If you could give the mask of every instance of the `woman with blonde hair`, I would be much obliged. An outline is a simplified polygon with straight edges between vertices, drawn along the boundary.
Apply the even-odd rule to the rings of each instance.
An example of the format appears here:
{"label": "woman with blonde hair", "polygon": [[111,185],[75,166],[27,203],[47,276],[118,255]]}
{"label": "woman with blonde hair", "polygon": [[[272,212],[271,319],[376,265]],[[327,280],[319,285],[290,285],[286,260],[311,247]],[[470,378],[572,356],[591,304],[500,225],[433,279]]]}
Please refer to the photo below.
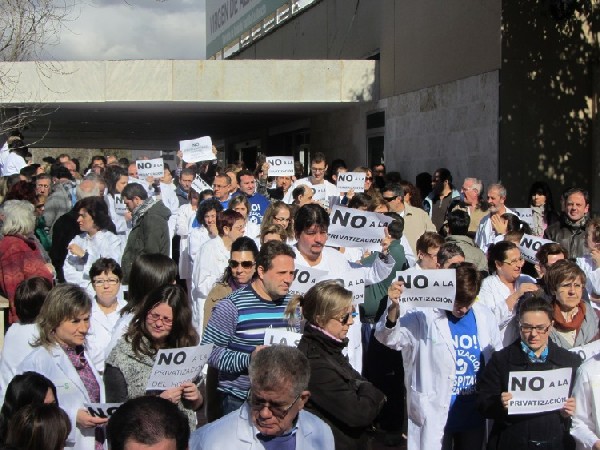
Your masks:
{"label": "woman with blonde hair", "polygon": [[102,449],[103,445],[102,435],[96,432],[96,428],[105,424],[108,420],[90,415],[84,407],[85,403],[104,403],[104,384],[89,359],[84,346],[89,327],[92,303],[87,294],[81,287],[71,284],[62,284],[52,289],[45,300],[37,320],[39,331],[39,338],[33,345],[38,348],[28,355],[18,369],[18,373],[33,371],[43,375],[53,382],[56,387],[58,401],[67,414],[71,424],[71,431],[67,440],[67,447],[82,450]]}
{"label": "woman with blonde hair", "polygon": [[272,202],[265,212],[261,225],[261,235],[263,230],[272,225],[280,225],[285,231],[286,235],[286,239],[284,242],[290,243],[295,241],[293,229],[293,215],[290,206],[282,201],[277,200],[277,201]]}

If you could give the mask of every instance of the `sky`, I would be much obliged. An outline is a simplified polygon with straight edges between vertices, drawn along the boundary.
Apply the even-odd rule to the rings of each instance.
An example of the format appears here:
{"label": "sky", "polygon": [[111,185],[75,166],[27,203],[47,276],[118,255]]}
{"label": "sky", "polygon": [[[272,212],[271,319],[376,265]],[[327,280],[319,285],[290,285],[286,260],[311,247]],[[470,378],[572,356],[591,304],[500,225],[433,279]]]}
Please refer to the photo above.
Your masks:
{"label": "sky", "polygon": [[78,0],[78,4],[62,31],[59,44],[45,50],[49,59],[62,60],[111,60],[134,59],[205,59],[205,0]]}

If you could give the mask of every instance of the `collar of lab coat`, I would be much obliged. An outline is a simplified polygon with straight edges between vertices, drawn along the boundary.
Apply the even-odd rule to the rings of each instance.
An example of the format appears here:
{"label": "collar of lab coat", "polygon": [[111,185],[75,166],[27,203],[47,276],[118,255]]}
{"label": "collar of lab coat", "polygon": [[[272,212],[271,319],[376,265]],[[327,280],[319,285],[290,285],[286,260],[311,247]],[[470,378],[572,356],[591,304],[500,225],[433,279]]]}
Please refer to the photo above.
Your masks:
{"label": "collar of lab coat", "polygon": [[[62,348],[57,344],[50,349],[51,356],[52,355],[57,367],[66,375],[81,392],[84,396],[87,402],[91,402],[88,392],[83,383],[75,368]],[[90,361],[86,353],[83,353],[88,361],[96,379],[100,385],[101,393],[101,398],[103,398],[103,383]]]}

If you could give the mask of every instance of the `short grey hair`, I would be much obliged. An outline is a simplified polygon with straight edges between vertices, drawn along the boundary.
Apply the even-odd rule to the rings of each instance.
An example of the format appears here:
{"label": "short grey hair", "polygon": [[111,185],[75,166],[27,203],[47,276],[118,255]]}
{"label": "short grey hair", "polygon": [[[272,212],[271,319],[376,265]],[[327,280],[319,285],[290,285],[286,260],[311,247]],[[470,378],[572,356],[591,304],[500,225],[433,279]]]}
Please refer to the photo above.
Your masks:
{"label": "short grey hair", "polygon": [[498,183],[494,183],[496,184],[491,184],[488,188],[487,192],[488,192],[494,189],[498,191],[500,196],[502,197],[506,197],[507,196],[507,192],[505,187],[502,184]]}
{"label": "short grey hair", "polygon": [[280,387],[287,382],[290,382],[293,388],[293,397],[297,396],[307,389],[310,376],[310,369],[307,357],[301,351],[294,347],[289,347],[281,345],[275,345],[267,347],[258,352],[252,357],[249,368],[249,376],[252,389],[260,391],[265,390],[274,390]]}
{"label": "short grey hair", "polygon": [[4,219],[2,227],[2,233],[5,235],[14,235],[29,236],[34,232],[36,219],[34,213],[34,205],[28,201],[20,200],[9,200],[4,203],[2,208]]}
{"label": "short grey hair", "polygon": [[76,196],[77,200],[81,200],[88,197],[104,195],[100,191],[99,181],[87,178],[83,180],[77,185],[76,190]]}
{"label": "short grey hair", "polygon": [[471,182],[472,184],[471,189],[476,190],[480,194],[483,190],[483,183],[480,179],[471,177],[467,177],[464,181],[467,182]]}

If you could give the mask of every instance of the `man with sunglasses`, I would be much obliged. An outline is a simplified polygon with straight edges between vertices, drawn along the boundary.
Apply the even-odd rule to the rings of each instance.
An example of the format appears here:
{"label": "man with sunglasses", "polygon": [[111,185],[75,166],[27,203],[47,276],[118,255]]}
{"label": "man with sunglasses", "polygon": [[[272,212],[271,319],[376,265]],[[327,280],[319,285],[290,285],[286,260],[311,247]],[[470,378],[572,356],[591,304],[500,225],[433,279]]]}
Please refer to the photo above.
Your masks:
{"label": "man with sunglasses", "polygon": [[335,448],[332,430],[321,419],[303,409],[310,396],[307,389],[310,376],[310,370],[307,358],[297,348],[281,346],[267,347],[252,358],[249,369],[250,389],[246,400],[239,409],[224,417],[193,432],[190,441],[190,450],[237,448],[255,448],[276,449],[331,450]]}
{"label": "man with sunglasses", "polygon": [[234,292],[216,304],[202,337],[202,344],[214,343],[214,347],[208,362],[210,366],[219,370],[218,390],[221,396],[222,415],[238,409],[244,402],[250,387],[247,370],[250,363],[263,348],[265,329],[270,328],[286,329],[291,326],[284,313],[290,298],[289,289],[293,280],[295,267],[294,263],[295,253],[285,242],[271,241],[262,246],[256,260],[256,276],[249,285]]}

